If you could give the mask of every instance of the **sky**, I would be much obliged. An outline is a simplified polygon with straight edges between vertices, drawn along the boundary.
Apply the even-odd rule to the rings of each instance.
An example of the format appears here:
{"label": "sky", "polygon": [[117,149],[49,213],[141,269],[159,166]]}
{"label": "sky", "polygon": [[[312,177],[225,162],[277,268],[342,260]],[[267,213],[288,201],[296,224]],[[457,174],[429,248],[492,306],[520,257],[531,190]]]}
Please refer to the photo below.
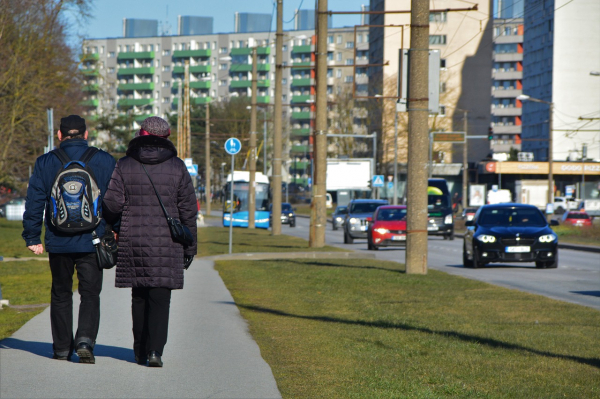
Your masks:
{"label": "sky", "polygon": [[[235,12],[265,13],[270,14],[275,11],[272,0],[92,0],[92,18],[83,25],[72,30],[87,38],[97,38],[122,37],[122,18],[158,19],[159,27],[167,22],[171,28],[171,34],[177,34],[177,15],[204,16],[210,16],[214,17],[213,28],[213,33],[224,33],[233,32]],[[316,5],[316,0],[284,0],[283,5],[284,30],[293,29],[293,17],[296,9],[314,9]],[[332,11],[359,11],[362,4],[368,5],[370,0],[328,0],[328,8]],[[333,27],[352,26],[360,23],[360,15],[333,15]],[[275,14],[272,28],[275,32]]]}

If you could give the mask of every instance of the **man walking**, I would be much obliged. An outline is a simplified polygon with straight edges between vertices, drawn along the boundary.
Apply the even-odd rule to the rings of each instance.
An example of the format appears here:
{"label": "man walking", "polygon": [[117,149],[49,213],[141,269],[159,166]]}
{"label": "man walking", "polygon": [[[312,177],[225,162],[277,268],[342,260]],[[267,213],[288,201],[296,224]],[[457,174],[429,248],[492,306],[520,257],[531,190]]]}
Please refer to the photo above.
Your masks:
{"label": "man walking", "polygon": [[[100,294],[102,286],[102,270],[98,267],[91,233],[94,229],[71,233],[57,227],[50,219],[57,211],[57,205],[52,191],[58,171],[67,169],[56,153],[50,152],[38,157],[28,186],[25,212],[23,216],[23,237],[28,248],[38,256],[45,250],[41,242],[41,229],[45,211],[45,243],[48,254],[52,278],[51,301],[51,324],[53,340],[54,359],[69,360],[75,348],[81,363],[96,363],[93,352],[99,326],[100,312]],[[57,133],[61,148],[72,161],[81,160],[88,148],[88,133],[84,119],[75,114],[61,119],[60,129]],[[86,164],[92,172],[101,195],[97,204],[86,204],[86,213],[95,206],[101,216],[101,201],[107,189],[116,163],[114,157],[99,149]],[[73,275],[76,267],[79,282],[78,289],[81,298],[77,331],[73,339]],[[102,220],[95,230],[98,235],[102,237],[106,223]],[[69,212],[73,206],[73,202],[65,202],[65,209]]]}

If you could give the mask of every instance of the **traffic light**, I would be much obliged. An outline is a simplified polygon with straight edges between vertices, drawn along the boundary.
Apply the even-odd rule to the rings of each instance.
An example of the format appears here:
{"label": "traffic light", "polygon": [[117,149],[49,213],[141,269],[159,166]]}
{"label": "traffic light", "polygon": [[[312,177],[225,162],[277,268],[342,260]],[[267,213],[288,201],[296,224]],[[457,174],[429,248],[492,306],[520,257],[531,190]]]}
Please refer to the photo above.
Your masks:
{"label": "traffic light", "polygon": [[488,140],[493,140],[494,136],[493,132],[493,128],[491,127],[489,127],[488,132]]}

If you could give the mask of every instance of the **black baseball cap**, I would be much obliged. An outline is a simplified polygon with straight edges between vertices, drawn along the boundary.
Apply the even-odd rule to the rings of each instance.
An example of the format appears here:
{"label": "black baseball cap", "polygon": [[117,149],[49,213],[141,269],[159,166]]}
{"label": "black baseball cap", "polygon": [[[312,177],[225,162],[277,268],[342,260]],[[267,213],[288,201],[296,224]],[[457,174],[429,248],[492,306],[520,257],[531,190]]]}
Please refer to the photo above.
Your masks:
{"label": "black baseball cap", "polygon": [[[86,123],[85,119],[77,115],[70,115],[61,119],[60,128],[61,133],[65,135],[69,135],[82,134],[87,130]],[[68,133],[73,130],[78,130],[78,133]]]}

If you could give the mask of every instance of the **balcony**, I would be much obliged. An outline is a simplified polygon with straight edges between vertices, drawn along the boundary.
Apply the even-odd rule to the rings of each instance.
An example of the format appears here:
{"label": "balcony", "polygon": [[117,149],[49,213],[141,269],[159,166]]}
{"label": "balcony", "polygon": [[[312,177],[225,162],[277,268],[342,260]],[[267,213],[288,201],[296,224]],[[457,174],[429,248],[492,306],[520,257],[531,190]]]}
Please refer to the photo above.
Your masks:
{"label": "balcony", "polygon": [[311,153],[310,152],[310,146],[308,145],[293,145],[290,150],[290,153],[301,154]]}
{"label": "balcony", "polygon": [[312,112],[308,111],[304,112],[292,112],[291,114],[291,118],[294,119],[312,119],[314,116]]}
{"label": "balcony", "polygon": [[143,114],[141,115],[136,115],[132,118],[137,122],[141,122],[150,117],[154,116],[156,115],[150,114]]}
{"label": "balcony", "polygon": [[[251,72],[252,70],[252,64],[232,64],[230,67],[230,72]],[[257,71],[270,71],[270,64],[257,64]]]}
{"label": "balcony", "polygon": [[497,72],[492,72],[492,78],[496,80],[519,80],[523,78],[523,72],[521,71],[495,71]]}
{"label": "balcony", "polygon": [[[211,102],[211,97],[194,97],[192,98],[191,99],[191,103],[198,105],[203,105]],[[178,105],[178,98],[176,97],[172,99],[172,104],[176,106]]]}
{"label": "balcony", "polygon": [[493,131],[494,135],[499,134],[520,134],[521,132],[521,125],[507,125],[503,126],[497,125],[493,127]]}
{"label": "balcony", "polygon": [[145,98],[143,99],[119,99],[118,104],[121,107],[144,106],[147,105],[152,105],[155,101],[151,98]]}
{"label": "balcony", "polygon": [[[189,67],[189,72],[192,73],[207,73],[211,72],[211,66],[209,65],[195,65]],[[174,66],[172,70],[173,74],[183,74],[184,72],[184,66]]]}
{"label": "balcony", "polygon": [[518,89],[494,89],[496,90],[492,90],[492,97],[497,98],[515,98],[522,93],[522,90]]}
{"label": "balcony", "polygon": [[154,83],[148,82],[150,83],[136,83],[120,84],[118,85],[118,89],[122,91],[128,91],[139,90],[137,91],[146,90],[153,90],[155,86]]}
{"label": "balcony", "polygon": [[[246,47],[248,48],[235,48],[231,49],[230,55],[232,56],[247,55],[251,55],[252,53],[252,48]],[[271,53],[271,51],[270,47],[257,47],[257,55],[267,55]]]}
{"label": "balcony", "polygon": [[270,96],[257,96],[257,104],[269,104],[270,102]]}
{"label": "balcony", "polygon": [[97,99],[91,99],[89,100],[85,100],[80,102],[80,105],[90,107],[97,107],[99,104],[99,100]]}
{"label": "balcony", "polygon": [[211,50],[209,49],[201,49],[197,50],[185,50],[173,51],[173,53],[172,57],[175,58],[180,58],[201,57],[210,57],[211,55]]}
{"label": "balcony", "polygon": [[294,95],[296,96],[292,96],[291,102],[294,103],[305,103],[309,101],[309,100],[313,100],[314,102],[314,96],[312,95]]}
{"label": "balcony", "polygon": [[99,90],[99,85],[97,84],[89,84],[91,85],[87,85],[82,88],[82,91],[87,92],[95,92]]}
{"label": "balcony", "polygon": [[503,108],[495,107],[496,108],[492,108],[492,112],[491,112],[493,116],[521,116],[522,114],[522,108],[512,107],[507,107]]}
{"label": "balcony", "polygon": [[[194,89],[209,89],[211,86],[211,82],[209,81],[190,81],[189,86]],[[174,82],[172,86],[173,89],[177,89],[179,85],[179,82]]]}
{"label": "balcony", "polygon": [[293,79],[291,85],[294,86],[314,86],[315,84],[315,79],[309,78],[302,78],[298,79]]}
{"label": "balcony", "polygon": [[121,68],[117,71],[117,75],[143,75],[154,74],[155,67],[142,67],[140,68]]}
{"label": "balcony", "polygon": [[312,45],[302,45],[298,46],[294,46],[292,49],[292,53],[311,53],[315,51],[315,47]]}
{"label": "balcony", "polygon": [[498,36],[494,37],[493,42],[495,44],[506,44],[519,43],[523,43],[523,36],[521,35],[501,35],[503,36]]}
{"label": "balcony", "polygon": [[309,170],[311,165],[311,161],[292,161],[290,164],[290,168],[291,170],[300,171]]}
{"label": "balcony", "polygon": [[291,137],[305,137],[310,135],[311,133],[311,129],[309,128],[300,128],[298,129],[292,129],[291,133]]}
{"label": "balcony", "polygon": [[369,83],[369,79],[368,76],[364,75],[366,76],[356,76],[355,79],[355,83],[358,85],[364,84],[368,84]]}
{"label": "balcony", "polygon": [[[231,81],[230,82],[230,88],[250,88],[253,81],[249,80],[233,80]],[[266,87],[270,87],[270,81],[268,80],[258,80],[257,83],[257,87],[263,88]]]}
{"label": "balcony", "polygon": [[121,52],[117,55],[117,59],[119,60],[136,59],[151,59],[155,57],[155,52],[153,51],[148,51],[144,52]]}
{"label": "balcony", "polygon": [[523,54],[521,53],[493,53],[493,60],[496,62],[506,62],[523,61]]}
{"label": "balcony", "polygon": [[314,62],[310,61],[307,61],[303,62],[294,62],[293,65],[294,69],[301,69],[301,67],[311,68],[314,67]]}
{"label": "balcony", "polygon": [[80,56],[80,60],[83,62],[88,61],[98,61],[99,59],[99,54],[97,53],[89,53],[85,54],[81,54]]}

